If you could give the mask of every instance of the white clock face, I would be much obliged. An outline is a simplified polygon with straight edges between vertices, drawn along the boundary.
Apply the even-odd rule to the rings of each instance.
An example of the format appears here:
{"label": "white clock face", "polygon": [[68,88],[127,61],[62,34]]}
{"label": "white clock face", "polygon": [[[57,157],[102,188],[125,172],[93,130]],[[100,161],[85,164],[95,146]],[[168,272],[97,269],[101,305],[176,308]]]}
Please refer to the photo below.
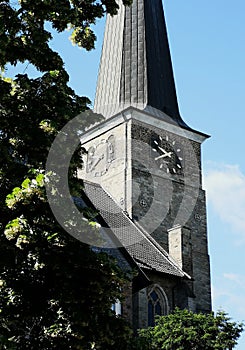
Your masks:
{"label": "white clock face", "polygon": [[154,135],[151,146],[152,148],[152,154],[157,164],[160,169],[166,170],[167,173],[176,174],[180,173],[182,169],[183,158],[181,149],[179,145],[177,145],[175,140],[170,140],[168,134],[163,137],[159,135]]}
{"label": "white clock face", "polygon": [[114,158],[114,148],[112,143],[108,140],[102,139],[104,140],[98,141],[100,142],[95,145],[91,146],[88,150],[87,163],[87,171],[88,173],[92,173],[95,177],[103,176],[108,170],[110,165]]}

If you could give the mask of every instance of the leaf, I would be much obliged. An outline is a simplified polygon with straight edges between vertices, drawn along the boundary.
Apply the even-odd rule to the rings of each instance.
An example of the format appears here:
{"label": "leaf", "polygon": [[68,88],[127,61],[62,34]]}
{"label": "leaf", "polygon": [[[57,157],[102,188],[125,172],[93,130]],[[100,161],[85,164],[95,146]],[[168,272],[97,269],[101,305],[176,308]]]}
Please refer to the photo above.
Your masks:
{"label": "leaf", "polygon": [[59,70],[52,70],[54,71],[49,71],[50,76],[56,78],[59,76],[60,72]]}
{"label": "leaf", "polygon": [[[26,179],[22,182],[22,185],[21,185],[23,189],[25,189],[29,188],[29,187],[31,180],[28,178]],[[19,190],[18,193],[20,192]]]}
{"label": "leaf", "polygon": [[38,186],[43,187],[44,185],[44,178],[45,178],[44,174],[38,174],[36,177],[36,181]]}

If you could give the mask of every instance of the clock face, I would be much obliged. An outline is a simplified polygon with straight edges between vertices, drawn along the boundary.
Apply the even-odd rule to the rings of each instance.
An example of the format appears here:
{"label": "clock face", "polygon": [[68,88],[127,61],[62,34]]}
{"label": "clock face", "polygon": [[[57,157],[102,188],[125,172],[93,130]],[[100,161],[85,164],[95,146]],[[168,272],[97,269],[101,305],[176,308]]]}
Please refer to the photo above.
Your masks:
{"label": "clock face", "polygon": [[159,168],[166,171],[167,173],[174,174],[181,174],[183,165],[183,156],[181,148],[179,144],[174,140],[170,140],[169,135],[162,136],[154,134],[152,138],[151,143],[151,149],[152,155]]}
{"label": "clock face", "polygon": [[103,139],[96,145],[91,146],[88,150],[87,163],[87,172],[91,173],[96,177],[103,176],[108,170],[110,165],[114,158],[114,148],[111,137],[107,140]]}

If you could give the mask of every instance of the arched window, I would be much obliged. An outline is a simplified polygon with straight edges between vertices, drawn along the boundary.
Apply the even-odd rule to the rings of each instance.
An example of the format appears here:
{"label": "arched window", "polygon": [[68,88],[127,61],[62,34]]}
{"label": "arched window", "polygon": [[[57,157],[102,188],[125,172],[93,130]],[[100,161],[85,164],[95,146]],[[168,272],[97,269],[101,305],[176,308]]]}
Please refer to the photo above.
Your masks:
{"label": "arched window", "polygon": [[149,287],[148,294],[148,326],[154,326],[154,320],[156,315],[166,315],[168,312],[168,304],[166,295],[162,289],[157,285],[156,285]]}

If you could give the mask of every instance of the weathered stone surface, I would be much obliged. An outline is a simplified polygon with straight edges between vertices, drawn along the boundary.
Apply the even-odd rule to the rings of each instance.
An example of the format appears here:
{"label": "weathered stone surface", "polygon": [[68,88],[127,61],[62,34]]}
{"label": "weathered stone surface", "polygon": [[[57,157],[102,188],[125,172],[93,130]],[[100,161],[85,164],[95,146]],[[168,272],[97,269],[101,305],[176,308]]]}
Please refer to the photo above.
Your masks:
{"label": "weathered stone surface", "polygon": [[[147,205],[144,209],[139,205],[139,199],[134,198],[134,185],[132,185],[133,200],[134,204],[132,214],[134,220],[139,221],[158,243],[162,245],[183,268],[193,279],[193,291],[196,301],[196,306],[198,310],[206,311],[211,309],[210,276],[209,260],[207,242],[206,209],[205,193],[201,187],[201,171],[200,144],[165,131],[154,128],[148,127],[139,123],[132,124],[132,139],[143,140],[149,144],[153,133],[160,135],[162,139],[167,137],[170,143],[175,143],[182,149],[183,165],[182,172],[174,174],[167,174],[165,169],[160,169],[152,156],[150,146],[148,154],[142,156],[139,147],[132,147],[132,158],[139,160],[132,164],[133,169],[132,174],[132,183],[140,184],[140,196],[144,198]],[[189,242],[182,242],[181,234],[178,240],[179,247],[169,248],[169,238],[168,231],[174,229],[177,224],[180,230],[189,230],[190,234]],[[147,214],[147,210],[151,211],[154,208],[151,221],[144,220]],[[190,255],[185,257],[185,250],[188,244],[191,250]],[[152,167],[144,171],[142,163],[145,162]],[[152,221],[159,223],[161,224],[152,231]],[[139,196],[137,186],[135,192],[135,197]],[[178,298],[180,298],[180,292],[178,292]]]}

